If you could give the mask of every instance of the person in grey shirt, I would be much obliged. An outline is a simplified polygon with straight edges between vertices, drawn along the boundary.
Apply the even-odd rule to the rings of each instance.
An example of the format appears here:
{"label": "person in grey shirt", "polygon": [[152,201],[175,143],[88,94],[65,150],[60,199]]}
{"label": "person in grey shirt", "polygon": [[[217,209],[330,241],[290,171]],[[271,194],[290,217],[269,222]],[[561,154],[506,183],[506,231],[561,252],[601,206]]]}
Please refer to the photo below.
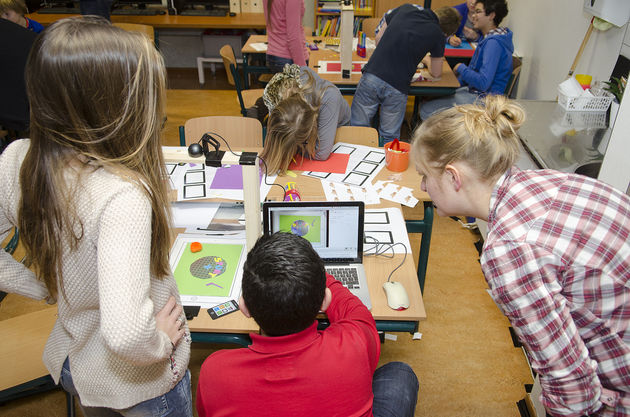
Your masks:
{"label": "person in grey shirt", "polygon": [[317,160],[327,160],[333,148],[336,131],[338,127],[350,124],[351,111],[349,105],[342,96],[338,88],[328,81],[321,78],[310,68],[286,64],[282,72],[275,74],[266,87],[262,98],[269,111],[269,115],[265,145],[261,156],[266,162],[269,172],[284,174],[293,160],[299,163],[300,159],[294,156],[299,155]]}

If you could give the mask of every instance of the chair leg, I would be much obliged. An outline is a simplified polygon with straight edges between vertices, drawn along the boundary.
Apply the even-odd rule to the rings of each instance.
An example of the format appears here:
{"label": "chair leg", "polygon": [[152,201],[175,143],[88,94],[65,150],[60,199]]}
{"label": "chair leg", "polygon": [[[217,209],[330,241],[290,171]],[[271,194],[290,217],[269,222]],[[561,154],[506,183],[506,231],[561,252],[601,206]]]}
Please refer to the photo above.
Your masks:
{"label": "chair leg", "polygon": [[66,398],[67,416],[70,417],[75,417],[74,397],[71,393],[65,392]]}
{"label": "chair leg", "polygon": [[203,63],[204,62],[202,57],[197,57],[197,65],[199,82],[201,85],[205,84],[205,76],[204,72]]}

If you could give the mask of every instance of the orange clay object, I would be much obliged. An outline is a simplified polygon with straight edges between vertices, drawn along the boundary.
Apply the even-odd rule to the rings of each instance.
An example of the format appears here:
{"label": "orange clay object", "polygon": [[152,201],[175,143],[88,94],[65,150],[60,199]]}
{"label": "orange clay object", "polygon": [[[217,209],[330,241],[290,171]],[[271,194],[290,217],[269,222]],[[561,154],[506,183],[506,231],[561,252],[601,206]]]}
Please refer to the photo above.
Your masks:
{"label": "orange clay object", "polygon": [[200,252],[202,249],[202,244],[199,242],[192,242],[190,245],[190,251],[193,253]]}

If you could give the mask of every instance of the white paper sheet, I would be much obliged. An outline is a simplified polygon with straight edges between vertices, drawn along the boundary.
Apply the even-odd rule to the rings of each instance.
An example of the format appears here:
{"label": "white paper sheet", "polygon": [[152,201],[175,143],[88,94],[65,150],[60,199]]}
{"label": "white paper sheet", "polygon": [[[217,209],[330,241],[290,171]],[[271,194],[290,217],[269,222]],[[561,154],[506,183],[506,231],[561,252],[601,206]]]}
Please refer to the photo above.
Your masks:
{"label": "white paper sheet", "polygon": [[[244,198],[242,189],[220,189],[210,188],[218,168],[193,163],[177,164],[168,163],[167,166],[171,188],[177,190],[177,201],[186,201],[199,199],[218,198],[242,201]],[[260,201],[263,202],[272,185],[277,177],[277,175],[263,176],[260,189]]]}
{"label": "white paper sheet", "polygon": [[254,49],[259,52],[263,52],[268,50],[267,49],[268,45],[265,43],[251,43],[250,46]]}
{"label": "white paper sheet", "polygon": [[325,180],[321,180],[322,185],[327,201],[362,201],[366,204],[379,204],[380,200],[377,194],[374,190],[371,184],[361,187],[340,183],[337,183]]}
{"label": "white paper sheet", "polygon": [[[378,209],[365,209],[364,226],[364,254],[371,254],[375,253],[376,249],[375,239],[384,246],[379,245],[379,253],[390,244],[397,243],[402,243],[406,248],[408,256],[411,256],[411,247],[409,241],[405,223],[401,210],[397,208],[382,208]],[[400,245],[396,245],[392,247],[395,254],[405,254],[405,248]],[[392,253],[392,249],[388,249],[385,253]]]}
{"label": "white paper sheet", "polygon": [[391,201],[410,207],[415,207],[419,200],[413,196],[413,189],[395,184],[390,181],[377,181],[373,186],[379,197]]}
{"label": "white paper sheet", "polygon": [[339,142],[334,145],[332,153],[349,154],[349,159],[346,172],[342,174],[328,173],[309,171],[303,172],[304,175],[329,181],[347,184],[349,185],[365,187],[373,181],[376,176],[385,165],[385,153],[382,148],[378,148]]}

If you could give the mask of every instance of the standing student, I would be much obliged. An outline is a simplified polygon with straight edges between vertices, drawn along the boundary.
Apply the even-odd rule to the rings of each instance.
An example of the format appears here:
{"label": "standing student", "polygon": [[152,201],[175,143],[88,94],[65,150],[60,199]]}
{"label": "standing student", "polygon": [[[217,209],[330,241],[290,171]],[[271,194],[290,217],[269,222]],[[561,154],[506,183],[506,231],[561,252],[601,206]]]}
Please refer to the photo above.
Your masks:
{"label": "standing student", "polygon": [[296,154],[321,161],[328,159],[333,147],[337,128],[349,124],[351,115],[350,108],[337,87],[328,81],[321,78],[310,68],[293,65],[286,65],[283,71],[274,75],[266,87],[263,96],[264,102],[269,111],[265,144],[261,157],[265,160],[270,173],[285,173]]}
{"label": "standing student", "polygon": [[309,52],[306,46],[306,41],[302,22],[305,11],[304,0],[263,0],[263,5],[265,17],[268,40],[266,59],[267,66],[275,73],[281,72],[286,64],[295,64],[299,66],[306,66],[309,56]]}
{"label": "standing student", "polygon": [[467,0],[467,1],[458,5],[454,6],[454,8],[462,17],[460,25],[454,35],[449,36],[447,40],[450,45],[456,47],[462,44],[462,40],[466,40],[470,42],[476,42],[482,39],[482,33],[478,30],[474,28],[475,5],[477,0]]}
{"label": "standing student", "polygon": [[28,12],[27,6],[23,0],[0,0],[0,17],[13,22],[33,32],[38,33],[44,30],[44,27],[39,23],[25,16]]}
{"label": "standing student", "polygon": [[427,61],[431,76],[441,77],[446,36],[453,34],[458,26],[461,18],[453,8],[445,7],[433,11],[414,4],[405,4],[386,13],[379,24],[376,36],[377,46],[365,67],[353,99],[351,108],[352,114],[351,125],[356,126],[371,126],[373,117],[379,112],[379,135],[387,141],[400,137],[400,130],[405,114],[410,84],[418,65],[429,52],[431,56]]}
{"label": "standing student", "polygon": [[[413,417],[416,405],[418,388],[417,376],[409,366],[400,362],[391,362],[376,369],[380,352],[380,342],[373,317],[361,301],[333,277],[325,272],[324,263],[306,239],[290,233],[277,233],[260,238],[248,254],[243,273],[242,290],[239,306],[245,316],[254,318],[261,329],[262,334],[251,334],[252,343],[248,348],[217,351],[207,358],[201,368],[197,390],[196,406],[199,417],[222,416],[299,416],[303,417],[338,416],[386,416]],[[331,325],[320,332],[316,318],[320,310],[326,312]]]}
{"label": "standing student", "polygon": [[27,63],[26,82],[31,108],[30,138],[13,142],[0,157],[0,195],[0,240],[4,240],[11,229],[17,225],[31,270],[0,250],[0,290],[57,302],[58,316],[42,358],[54,381],[79,398],[84,416],[121,415],[149,415],[192,416],[192,407],[189,372],[190,338],[174,278],[169,268],[169,206],[160,138],[165,111],[165,70],[162,58],[151,41],[140,33],[123,31],[97,16],[58,20],[36,39]]}
{"label": "standing student", "polygon": [[475,12],[474,27],[482,32],[483,38],[477,45],[469,66],[460,62],[454,67],[454,71],[462,85],[453,95],[434,99],[423,103],[420,112],[421,119],[425,120],[436,112],[457,104],[470,104],[487,94],[503,94],[512,73],[512,56],[514,49],[512,41],[512,33],[509,28],[498,26],[508,12],[506,0],[478,0],[475,4]]}
{"label": "standing student", "polygon": [[487,96],[482,105],[463,105],[448,109],[426,120],[415,132],[411,156],[419,173],[423,174],[422,189],[428,192],[440,216],[459,215],[473,216],[488,221],[488,232],[480,262],[493,299],[508,318],[525,349],[533,370],[539,374],[542,391],[542,403],[551,416],[630,416],[630,249],[630,197],[606,184],[588,177],[549,170],[521,171],[513,166],[519,154],[519,137],[517,131],[525,116],[520,106],[501,96]]}

